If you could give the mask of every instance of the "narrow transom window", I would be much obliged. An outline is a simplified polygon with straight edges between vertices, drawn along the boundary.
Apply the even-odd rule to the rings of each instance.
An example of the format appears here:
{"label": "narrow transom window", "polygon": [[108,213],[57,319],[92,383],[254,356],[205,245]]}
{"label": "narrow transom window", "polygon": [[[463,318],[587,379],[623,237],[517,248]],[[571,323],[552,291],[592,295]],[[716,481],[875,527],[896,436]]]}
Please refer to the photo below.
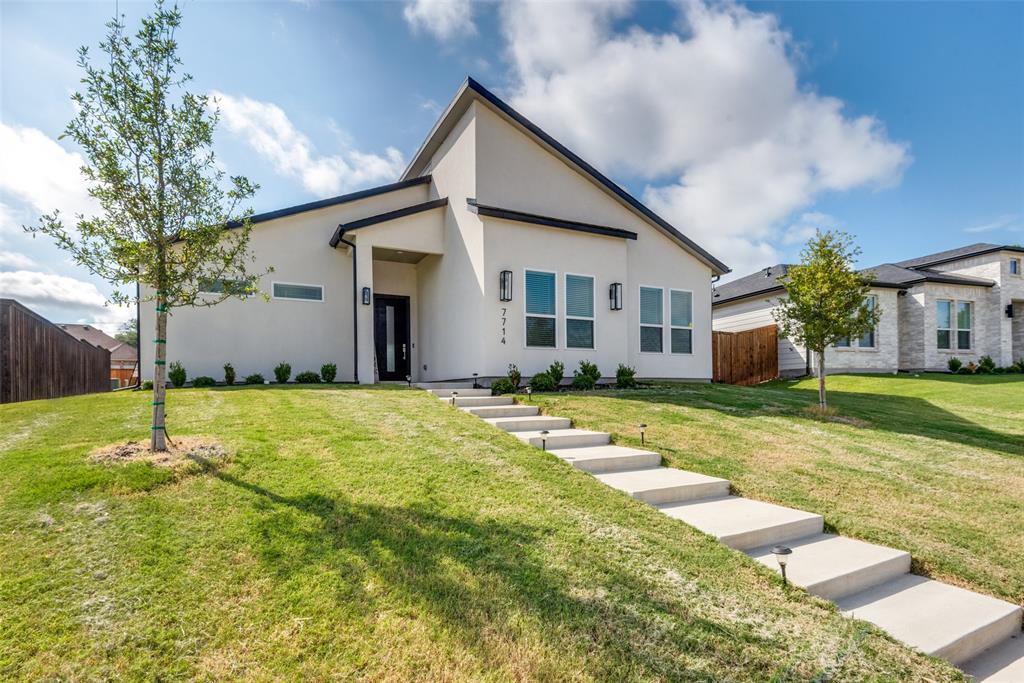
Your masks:
{"label": "narrow transom window", "polygon": [[565,277],[565,306],[566,348],[594,349],[594,277],[568,274]]}
{"label": "narrow transom window", "polygon": [[323,287],[318,285],[312,285],[289,283],[273,282],[273,298],[278,299],[294,300],[317,301],[323,301]]}
{"label": "narrow transom window", "polygon": [[526,310],[526,347],[556,348],[556,278],[555,273],[526,270],[524,279]]}
{"label": "narrow transom window", "polygon": [[948,350],[952,348],[951,330],[952,328],[952,310],[953,302],[949,300],[937,300],[936,306],[937,349]]}
{"label": "narrow transom window", "polygon": [[226,293],[237,296],[244,295],[246,288],[244,284],[236,280],[217,278],[213,279],[205,279],[200,281],[198,289],[202,292],[219,294]]}
{"label": "narrow transom window", "polygon": [[670,324],[671,328],[670,351],[674,354],[692,354],[692,327],[693,319],[692,293],[688,291],[676,290],[670,290]]}
{"label": "narrow transom window", "polygon": [[957,349],[968,350],[972,348],[972,320],[973,304],[969,302],[958,301],[956,307],[957,313],[956,317],[957,329]]}
{"label": "narrow transom window", "polygon": [[640,287],[640,351],[648,353],[663,353],[663,292],[662,288]]}

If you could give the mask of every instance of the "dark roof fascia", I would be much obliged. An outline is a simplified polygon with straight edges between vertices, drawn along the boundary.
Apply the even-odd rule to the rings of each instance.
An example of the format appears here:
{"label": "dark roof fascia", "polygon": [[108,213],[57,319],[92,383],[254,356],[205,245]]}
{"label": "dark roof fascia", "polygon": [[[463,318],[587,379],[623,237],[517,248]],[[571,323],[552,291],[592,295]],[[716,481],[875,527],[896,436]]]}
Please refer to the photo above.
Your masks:
{"label": "dark roof fascia", "polygon": [[[1024,247],[1009,245],[996,245],[991,247],[986,248],[933,260],[925,262],[917,262],[918,259],[910,259],[894,264],[901,267],[913,269],[921,269],[965,259],[997,252],[1002,251],[1008,251],[1018,253],[1024,253]],[[913,266],[900,265],[904,263],[913,263]]]}
{"label": "dark roof fascia", "polygon": [[965,286],[994,287],[995,282],[978,278],[966,278],[954,276],[934,275],[928,274],[920,278],[903,284],[909,286],[925,283],[947,284]]}
{"label": "dark roof fascia", "polygon": [[330,240],[330,247],[336,247],[340,241],[343,235],[351,231],[434,209],[448,206],[448,197],[430,201],[405,207],[399,209],[368,217],[345,224],[340,224]]}
{"label": "dark roof fascia", "polygon": [[720,274],[731,272],[730,268],[720,261],[679,231],[626,191],[498,97],[471,77],[467,77],[465,84],[446,109],[411,162],[404,174],[410,173],[427,147],[429,141],[441,127],[444,120],[450,115],[465,89],[471,90],[493,106],[571,162],[620,199],[672,237],[681,243]]}
{"label": "dark roof fascia", "polygon": [[[254,215],[249,219],[250,223],[259,223],[305,212],[334,206],[400,190],[432,181],[430,174],[419,177],[338,196]],[[236,228],[241,226],[241,221],[233,221],[226,224],[226,228]]]}
{"label": "dark roof fascia", "polygon": [[479,204],[475,199],[467,198],[467,202],[470,211],[479,215],[489,217],[512,221],[576,231],[581,232],[625,239],[636,240],[638,237],[637,233],[621,229],[547,216]]}
{"label": "dark roof fascia", "polygon": [[726,298],[718,299],[712,298],[712,307],[726,303],[732,303],[746,299],[753,298],[779,291],[785,291],[785,287],[781,285],[778,285],[764,289],[745,293]]}

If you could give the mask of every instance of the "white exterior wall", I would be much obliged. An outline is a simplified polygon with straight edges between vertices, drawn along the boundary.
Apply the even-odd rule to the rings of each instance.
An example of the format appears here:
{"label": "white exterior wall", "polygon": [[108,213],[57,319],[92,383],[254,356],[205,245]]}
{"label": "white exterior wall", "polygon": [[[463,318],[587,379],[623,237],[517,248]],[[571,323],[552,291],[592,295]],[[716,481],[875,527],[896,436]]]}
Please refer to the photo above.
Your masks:
{"label": "white exterior wall", "polygon": [[[272,265],[274,272],[261,278],[260,289],[269,294],[274,281],[324,286],[324,302],[251,299],[228,299],[210,308],[175,308],[170,313],[167,336],[167,362],[181,361],[190,378],[205,375],[223,380],[223,364],[231,362],[239,381],[249,374],[259,373],[272,380],[274,366],[281,361],[291,363],[293,374],[306,370],[318,371],[321,365],[330,361],[338,366],[338,381],[352,380],[352,261],[343,248],[331,249],[328,242],[339,224],[427,200],[427,185],[418,185],[390,193],[255,224],[251,232],[250,249],[255,259],[250,268],[257,273]],[[140,305],[140,352],[142,379],[153,378],[155,303],[148,301]],[[154,292],[143,287],[142,297],[150,297]],[[359,254],[364,263],[370,254]]]}
{"label": "white exterior wall", "polygon": [[[516,363],[525,376],[546,368],[553,359],[563,360],[569,375],[581,358],[594,358],[605,377],[612,375],[620,362],[636,367],[639,376],[709,380],[711,376],[711,322],[710,289],[711,269],[594,183],[485,106],[477,103],[477,198],[480,204],[607,226],[637,232],[638,240],[626,240],[494,220],[484,221],[485,254],[483,334],[487,374],[504,374],[508,362]],[[542,268],[558,272],[559,298],[563,298],[564,274],[568,272],[595,276],[596,309],[595,350],[589,353],[564,349],[564,321],[559,314],[559,350],[526,349],[523,342],[523,268]],[[664,291],[665,319],[664,354],[639,353],[639,286],[663,287]],[[669,292],[673,288],[693,292],[693,354],[669,354]],[[509,306],[510,342],[503,347],[497,334],[500,309],[497,293],[498,273],[506,268],[514,271],[514,297]],[[610,312],[608,302],[608,286],[613,282],[623,282],[623,311]]]}
{"label": "white exterior wall", "polygon": [[[713,307],[713,329],[717,331],[736,332],[758,328],[777,324],[772,314],[778,304],[779,297],[759,297]],[[796,376],[806,374],[808,366],[807,357],[805,348],[780,335],[778,339],[779,369],[780,376]]]}
{"label": "white exterior wall", "polygon": [[[1001,251],[937,265],[932,268],[937,271],[988,279],[997,284],[988,290],[988,296],[979,297],[979,306],[976,315],[983,318],[988,336],[984,342],[985,353],[992,356],[997,365],[1006,366],[1014,362],[1013,331],[1013,319],[1005,316],[1005,309],[1015,301],[1024,301],[1024,275],[1010,275],[1009,264],[1011,258],[1020,259],[1024,267],[1024,253]],[[1017,354],[1024,353],[1024,349],[1018,347]]]}

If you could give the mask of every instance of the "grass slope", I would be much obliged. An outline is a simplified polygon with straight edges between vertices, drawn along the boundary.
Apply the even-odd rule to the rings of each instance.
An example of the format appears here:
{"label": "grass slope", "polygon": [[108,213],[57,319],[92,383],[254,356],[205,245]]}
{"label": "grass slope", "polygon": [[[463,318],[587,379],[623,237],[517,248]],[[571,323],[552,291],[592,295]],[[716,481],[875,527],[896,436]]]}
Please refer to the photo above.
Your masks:
{"label": "grass slope", "polygon": [[[810,680],[955,680],[959,674],[942,663],[916,654],[797,591],[786,593],[774,575],[710,539],[421,392],[399,388],[286,388],[172,391],[167,402],[173,434],[216,435],[234,455],[224,467],[175,474],[146,465],[89,465],[84,456],[96,446],[139,436],[150,405],[145,394],[120,393],[0,406],[0,535],[0,679],[318,680]],[[657,409],[668,423],[706,409],[668,405]],[[579,411],[610,399],[568,399]]]}
{"label": "grass slope", "polygon": [[817,402],[816,381],[776,382],[753,388],[712,385],[679,385],[602,395],[556,395],[539,399],[547,412],[573,418],[580,427],[611,431],[621,445],[639,445],[638,423],[647,423],[648,446],[662,453],[670,465],[730,479],[739,494],[819,513],[839,533],[911,551],[915,571],[1024,605],[1024,416],[1024,377],[925,374],[920,376],[835,376],[828,379],[830,405],[839,409],[838,418],[818,419],[803,410]]}

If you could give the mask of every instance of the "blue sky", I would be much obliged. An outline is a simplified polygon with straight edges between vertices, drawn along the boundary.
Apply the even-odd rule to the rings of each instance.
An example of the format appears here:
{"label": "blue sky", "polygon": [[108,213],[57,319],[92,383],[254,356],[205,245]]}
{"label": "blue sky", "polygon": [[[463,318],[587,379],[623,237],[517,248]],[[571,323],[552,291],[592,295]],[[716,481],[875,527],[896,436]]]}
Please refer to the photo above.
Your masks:
{"label": "blue sky", "polygon": [[[398,175],[465,76],[473,75],[742,273],[780,260],[792,260],[812,228],[839,226],[855,235],[867,266],[978,241],[1024,242],[1024,3],[769,2],[743,5],[630,3],[536,5],[454,2],[328,3],[312,2],[186,2],[181,54],[198,90],[218,93],[224,115],[216,150],[227,168],[262,184],[253,206],[258,212],[387,182]],[[19,298],[54,320],[81,320],[113,325],[128,314],[101,305],[110,287],[69,262],[50,243],[22,235],[18,226],[50,208],[89,208],[75,172],[75,148],[57,138],[71,114],[69,95],[77,86],[76,46],[98,44],[115,3],[0,2],[0,194],[0,295]],[[120,2],[132,27],[149,4]]]}

